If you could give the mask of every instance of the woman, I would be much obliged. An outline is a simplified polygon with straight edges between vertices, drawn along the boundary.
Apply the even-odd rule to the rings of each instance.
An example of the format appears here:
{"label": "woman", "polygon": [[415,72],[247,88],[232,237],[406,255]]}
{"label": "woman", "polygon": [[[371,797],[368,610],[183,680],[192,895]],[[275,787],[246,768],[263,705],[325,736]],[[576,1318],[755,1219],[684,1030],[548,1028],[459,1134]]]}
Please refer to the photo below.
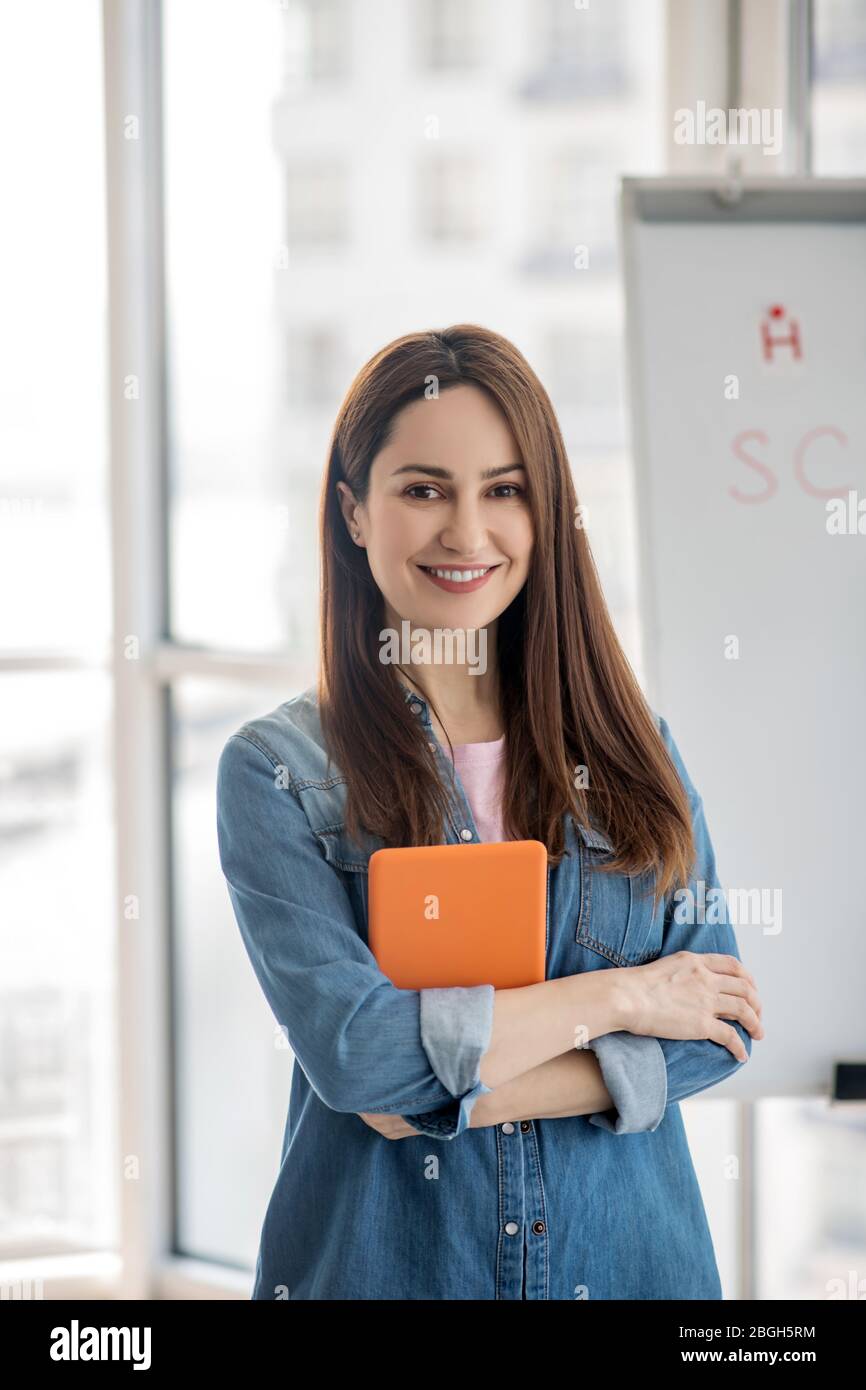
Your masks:
{"label": "woman", "polygon": [[[723,905],[699,922],[679,887],[719,886],[704,810],[665,722],[647,706],[612,628],[583,527],[560,432],[547,394],[521,354],[503,337],[474,325],[410,334],[383,348],[359,373],[338,412],[322,496],[322,654],[318,685],[239,728],[222,750],[218,772],[219,857],[254,972],[296,1058],[279,1175],[263,1222],[253,1299],[720,1299],[719,1274],[678,1102],[722,1080],[749,1059],[752,1037],[763,1036],[755,981],[743,966]],[[398,990],[379,970],[367,944],[367,863],[383,845],[475,842],[488,838],[540,839],[549,849],[547,979],[529,987]],[[483,663],[389,662],[387,633],[458,630],[485,637]]]}

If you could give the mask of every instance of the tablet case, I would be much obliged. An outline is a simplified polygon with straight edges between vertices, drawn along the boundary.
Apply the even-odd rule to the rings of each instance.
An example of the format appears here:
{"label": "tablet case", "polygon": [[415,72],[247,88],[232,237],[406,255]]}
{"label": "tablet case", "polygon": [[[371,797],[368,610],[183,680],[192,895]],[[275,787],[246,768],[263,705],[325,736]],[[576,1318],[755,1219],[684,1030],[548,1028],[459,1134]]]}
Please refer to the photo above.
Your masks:
{"label": "tablet case", "polygon": [[547,916],[547,850],[539,840],[379,849],[369,857],[368,941],[380,969],[399,988],[413,989],[491,984],[496,988],[516,988],[545,980]]}

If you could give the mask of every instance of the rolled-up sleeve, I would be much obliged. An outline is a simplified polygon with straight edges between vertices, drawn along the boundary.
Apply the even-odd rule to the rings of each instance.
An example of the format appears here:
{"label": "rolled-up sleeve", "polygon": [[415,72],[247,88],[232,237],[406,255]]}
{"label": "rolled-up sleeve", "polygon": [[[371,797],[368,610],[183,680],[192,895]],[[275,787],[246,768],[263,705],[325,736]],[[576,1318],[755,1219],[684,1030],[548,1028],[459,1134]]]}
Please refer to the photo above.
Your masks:
{"label": "rolled-up sleeve", "polygon": [[435,1072],[452,1095],[462,1097],[437,1113],[423,1113],[403,1116],[409,1124],[432,1137],[454,1138],[468,1128],[472,1108],[478,1096],[492,1090],[479,1079],[480,1060],[489,1047],[493,1023],[494,988],[491,984],[472,987],[433,988],[421,990],[420,1021],[422,1042]]}
{"label": "rolled-up sleeve", "polygon": [[234,913],[249,959],[269,1005],[310,1085],[323,1103],[335,1111],[399,1114],[431,1137],[452,1138],[466,1130],[475,1098],[489,1089],[481,1082],[477,1071],[491,1034],[494,986],[426,991],[398,989],[383,973],[358,931],[347,890],[336,870],[326,860],[298,798],[284,778],[285,769],[262,745],[237,732],[224,745],[217,768],[217,828],[220,859]]}
{"label": "rolled-up sleeve", "polygon": [[652,1131],[658,1127],[665,1114],[667,1099],[667,1071],[665,1057],[657,1039],[618,1031],[598,1036],[589,1042],[588,1048],[596,1054],[605,1085],[613,1103],[613,1108],[589,1116],[589,1123],[618,1134]]}

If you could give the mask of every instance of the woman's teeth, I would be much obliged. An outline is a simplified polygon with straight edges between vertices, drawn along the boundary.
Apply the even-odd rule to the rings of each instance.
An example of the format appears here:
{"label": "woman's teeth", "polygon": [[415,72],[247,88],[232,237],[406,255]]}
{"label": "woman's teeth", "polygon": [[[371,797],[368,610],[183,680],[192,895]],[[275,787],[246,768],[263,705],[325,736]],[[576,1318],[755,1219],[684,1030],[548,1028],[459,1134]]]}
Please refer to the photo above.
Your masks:
{"label": "woman's teeth", "polygon": [[449,570],[430,567],[423,567],[430,573],[438,577],[454,582],[465,582],[482,577],[487,573],[491,567],[468,571],[466,570]]}

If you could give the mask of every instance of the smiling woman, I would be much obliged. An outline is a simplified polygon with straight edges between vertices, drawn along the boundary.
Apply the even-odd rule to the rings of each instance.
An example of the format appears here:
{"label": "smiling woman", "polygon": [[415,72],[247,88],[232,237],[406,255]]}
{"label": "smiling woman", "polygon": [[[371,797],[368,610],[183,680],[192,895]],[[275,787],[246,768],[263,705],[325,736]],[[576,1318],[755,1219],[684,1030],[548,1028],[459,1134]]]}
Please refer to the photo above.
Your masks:
{"label": "smiling woman", "polygon": [[[572,524],[579,507],[561,433],[548,394],[528,362],[507,339],[478,325],[462,324],[443,332],[411,333],[385,347],[362,368],[347,392],[333,431],[322,499],[322,656],[319,682],[322,724],[336,763],[347,778],[346,824],[352,834],[365,827],[391,844],[437,844],[447,804],[431,751],[412,737],[401,695],[408,684],[430,701],[432,728],[444,745],[496,737],[509,728],[509,751],[503,823],[509,833],[545,842],[555,866],[564,852],[563,814],[571,809],[586,824],[591,806],[585,790],[573,788],[575,765],[592,765],[592,803],[616,847],[609,871],[640,873],[660,865],[657,902],[687,870],[689,838],[685,804],[657,741],[657,729],[613,628],[591,553],[587,530]],[[387,672],[375,647],[375,634],[407,619],[414,630],[482,629],[486,632],[488,671],[467,682],[465,671],[449,666],[424,667],[423,684],[411,668]],[[380,737],[379,725],[395,730],[393,749]],[[526,771],[535,772],[534,796],[527,797]],[[636,798],[653,814],[635,815]]]}
{"label": "smiling woman", "polygon": [[[677,1102],[720,1081],[747,1059],[752,1035],[760,1036],[760,1002],[725,919],[708,926],[673,919],[672,889],[690,880],[718,882],[703,807],[664,720],[648,707],[616,638],[596,574],[558,426],[545,390],[515,346],[490,330],[468,324],[408,335],[382,349],[352,382],[335,424],[322,496],[322,657],[318,686],[241,727],[223,749],[217,778],[220,857],[247,953],[296,1060],[279,1174],[262,1230],[254,1299],[423,1299],[720,1298],[719,1272]],[[548,865],[545,979],[523,988],[495,989],[489,982],[419,990],[397,988],[380,969],[368,945],[368,870],[371,853],[386,846],[479,843],[481,827],[500,838],[541,841]],[[410,662],[383,660],[381,636],[408,630],[414,636],[476,630],[487,640],[484,671],[438,659],[436,642],[409,643]]]}

